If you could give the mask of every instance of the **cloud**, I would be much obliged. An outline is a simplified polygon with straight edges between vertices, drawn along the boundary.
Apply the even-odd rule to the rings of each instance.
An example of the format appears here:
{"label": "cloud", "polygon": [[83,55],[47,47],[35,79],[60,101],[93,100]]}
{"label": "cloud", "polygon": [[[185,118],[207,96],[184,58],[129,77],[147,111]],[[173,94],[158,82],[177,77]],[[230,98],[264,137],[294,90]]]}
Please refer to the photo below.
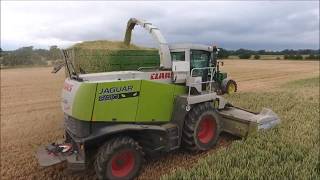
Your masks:
{"label": "cloud", "polygon": [[[55,2],[42,2],[38,1],[28,2],[13,2],[3,1],[1,5],[1,48],[6,49],[14,49],[22,46],[33,45],[37,48],[46,48],[53,44],[65,47],[80,41],[101,39],[116,40],[122,40],[124,35],[127,20],[131,17],[146,19],[159,27],[169,43],[179,43],[186,42],[206,44],[215,43],[223,47],[230,49],[244,48],[257,49],[313,48],[319,48],[319,1],[309,2],[283,2],[210,2],[206,1],[196,2],[161,1],[157,2],[132,2],[128,1],[112,2],[82,2],[78,1],[68,2],[59,1]],[[155,46],[156,44],[148,33],[138,27],[134,29],[133,43]]]}

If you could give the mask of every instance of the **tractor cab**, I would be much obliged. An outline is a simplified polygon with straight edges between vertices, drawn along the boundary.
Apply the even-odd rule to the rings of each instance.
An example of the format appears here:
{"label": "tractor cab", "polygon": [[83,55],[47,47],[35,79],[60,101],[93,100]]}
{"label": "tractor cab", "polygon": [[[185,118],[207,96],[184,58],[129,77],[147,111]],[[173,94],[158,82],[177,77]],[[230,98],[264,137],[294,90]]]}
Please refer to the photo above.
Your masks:
{"label": "tractor cab", "polygon": [[201,93],[205,91],[214,91],[220,94],[228,93],[230,94],[236,91],[236,85],[235,81],[227,78],[227,73],[221,72],[219,68],[219,63],[217,60],[217,55],[219,50],[215,47],[208,46],[196,44],[175,44],[169,46],[172,61],[173,81],[176,83],[186,83],[191,88],[192,94],[196,93],[197,94]]}
{"label": "tractor cab", "polygon": [[[171,50],[171,55],[173,67],[173,70],[180,67],[183,68],[183,71],[187,71],[190,73],[193,68],[203,68],[208,67],[212,64],[210,64],[211,57],[211,53],[210,49],[212,48],[202,45],[184,44],[181,44],[177,45],[173,45],[169,47],[173,48]],[[196,76],[202,76],[206,75],[205,71],[202,69],[203,70],[198,70],[194,72]]]}

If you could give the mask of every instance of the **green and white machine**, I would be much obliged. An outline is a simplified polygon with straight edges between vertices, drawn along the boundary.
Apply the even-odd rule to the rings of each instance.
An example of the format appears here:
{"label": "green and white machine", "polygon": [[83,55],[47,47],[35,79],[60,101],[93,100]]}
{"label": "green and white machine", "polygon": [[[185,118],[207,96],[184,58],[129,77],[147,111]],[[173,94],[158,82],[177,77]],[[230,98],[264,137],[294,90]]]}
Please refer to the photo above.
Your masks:
{"label": "green and white machine", "polygon": [[[278,116],[269,109],[263,109],[260,113],[256,113],[232,106],[216,93],[214,76],[217,69],[217,64],[211,65],[217,49],[202,45],[186,44],[168,45],[157,27],[144,21],[133,18],[128,21],[125,43],[130,44],[132,30],[136,24],[146,29],[155,39],[159,44],[160,66],[156,68],[147,68],[141,67],[135,71],[125,71],[83,74],[77,74],[70,60],[71,55],[69,51],[63,51],[65,58],[65,66],[69,75],[65,81],[62,93],[62,108],[64,112],[65,132],[65,138],[63,142],[40,147],[37,153],[37,157],[41,166],[48,166],[62,162],[67,161],[69,168],[75,170],[83,170],[94,164],[98,179],[132,179],[138,174],[142,164],[144,155],[152,155],[157,152],[168,152],[181,147],[194,151],[208,150],[216,144],[219,138],[219,134],[223,131],[242,137],[259,130],[271,128],[280,122]],[[227,79],[224,83],[229,84]]]}

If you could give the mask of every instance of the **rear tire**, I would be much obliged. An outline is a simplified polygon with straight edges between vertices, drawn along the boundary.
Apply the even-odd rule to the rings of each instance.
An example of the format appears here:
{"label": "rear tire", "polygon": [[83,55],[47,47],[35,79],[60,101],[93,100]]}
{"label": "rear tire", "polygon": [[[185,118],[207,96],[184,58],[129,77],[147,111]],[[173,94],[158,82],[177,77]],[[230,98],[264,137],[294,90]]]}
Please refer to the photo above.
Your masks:
{"label": "rear tire", "polygon": [[217,142],[219,137],[220,131],[220,122],[219,117],[215,110],[211,105],[212,104],[208,103],[203,103],[199,104],[192,108],[190,112],[188,113],[184,123],[182,139],[185,148],[191,151],[202,151],[207,150],[213,147]]}
{"label": "rear tire", "polygon": [[237,92],[237,84],[234,80],[230,79],[226,84],[226,85],[223,89],[224,93],[228,94],[232,94],[236,92]]}
{"label": "rear tire", "polygon": [[137,145],[139,144],[130,137],[117,137],[110,140],[101,147],[98,153],[94,164],[97,177],[102,180],[108,179],[117,180],[128,179],[132,179],[137,176],[141,168],[143,161],[143,154],[141,146]]}

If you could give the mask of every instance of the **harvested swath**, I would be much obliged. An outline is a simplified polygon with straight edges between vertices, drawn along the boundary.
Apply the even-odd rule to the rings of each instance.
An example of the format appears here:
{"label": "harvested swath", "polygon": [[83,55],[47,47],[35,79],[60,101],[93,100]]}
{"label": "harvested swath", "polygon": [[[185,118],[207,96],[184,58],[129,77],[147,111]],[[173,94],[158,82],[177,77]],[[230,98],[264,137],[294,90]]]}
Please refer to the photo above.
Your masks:
{"label": "harvested swath", "polygon": [[89,41],[76,44],[68,49],[73,51],[74,58],[73,58],[75,66],[77,71],[80,72],[80,67],[86,71],[86,73],[105,72],[111,71],[130,70],[136,70],[140,67],[150,67],[159,66],[160,60],[159,54],[157,49],[137,46],[132,44],[128,46],[122,42],[116,41]]}
{"label": "harvested swath", "polygon": [[151,48],[138,46],[133,44],[130,44],[129,46],[125,44],[121,41],[114,41],[102,40],[99,40],[95,41],[86,41],[79,43],[76,44],[71,47],[72,48],[89,49],[94,50],[98,49],[107,50],[145,50],[157,50],[153,48]]}

